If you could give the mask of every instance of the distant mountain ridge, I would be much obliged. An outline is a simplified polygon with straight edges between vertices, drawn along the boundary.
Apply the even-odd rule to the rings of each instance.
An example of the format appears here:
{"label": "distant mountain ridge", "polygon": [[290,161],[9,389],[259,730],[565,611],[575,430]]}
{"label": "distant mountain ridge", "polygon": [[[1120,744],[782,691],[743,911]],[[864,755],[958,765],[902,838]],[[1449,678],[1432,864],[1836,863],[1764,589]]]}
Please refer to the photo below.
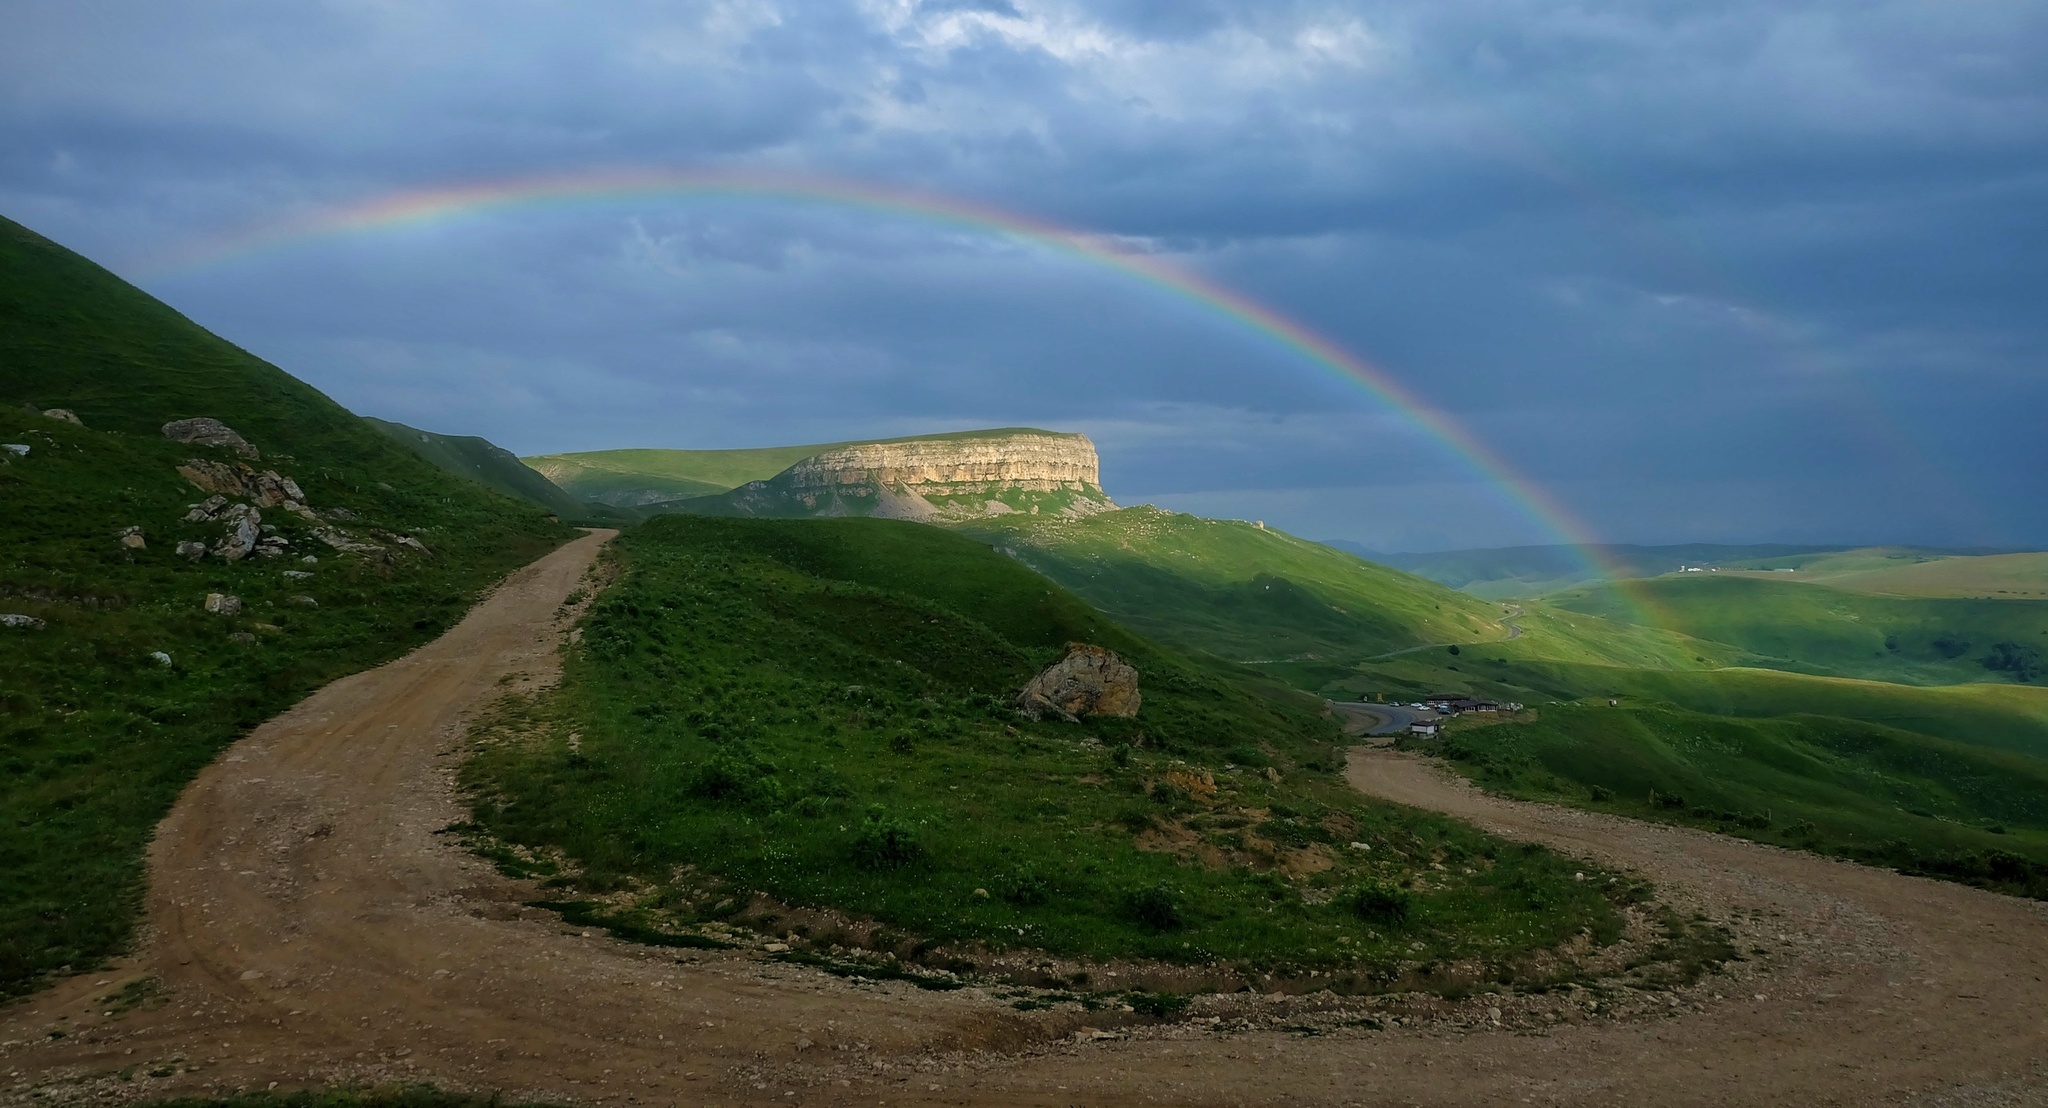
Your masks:
{"label": "distant mountain ridge", "polygon": [[469,479],[503,494],[539,505],[567,522],[620,524],[638,517],[629,510],[579,500],[530,467],[511,452],[481,437],[443,435],[394,422],[365,416],[364,421],[390,439],[401,444],[443,470]]}

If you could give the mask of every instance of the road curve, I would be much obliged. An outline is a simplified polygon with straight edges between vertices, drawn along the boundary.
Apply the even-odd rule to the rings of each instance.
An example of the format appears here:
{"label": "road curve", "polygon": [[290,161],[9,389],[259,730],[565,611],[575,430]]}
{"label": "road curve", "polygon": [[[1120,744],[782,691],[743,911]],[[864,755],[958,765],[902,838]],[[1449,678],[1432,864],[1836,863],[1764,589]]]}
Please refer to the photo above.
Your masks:
{"label": "road curve", "polygon": [[1045,1013],[1021,1014],[988,990],[928,993],[895,983],[857,983],[737,954],[653,950],[579,932],[523,904],[535,890],[501,878],[439,832],[463,814],[449,783],[464,717],[500,693],[547,683],[572,614],[561,607],[609,534],[593,533],[513,575],[445,636],[394,663],[332,684],[232,747],[183,794],[152,846],[147,936],[139,952],[108,972],[75,978],[0,1013],[0,1103],[111,1102],[225,1089],[412,1080],[576,1103],[977,1104],[1598,1104],[2048,1103],[2042,999],[2048,995],[2048,911],[2042,906],[1701,834],[1488,798],[1392,751],[1355,754],[1349,775],[1364,790],[1649,873],[1694,908],[1732,921],[1743,947],[1770,950],[1759,998],[1698,995],[1675,1015],[1641,1022],[1588,1020],[1548,1029],[1454,1033],[1435,1026],[1308,1036],[1277,1030],[1229,1033],[1184,1024],[1117,1040],[1077,1041]]}

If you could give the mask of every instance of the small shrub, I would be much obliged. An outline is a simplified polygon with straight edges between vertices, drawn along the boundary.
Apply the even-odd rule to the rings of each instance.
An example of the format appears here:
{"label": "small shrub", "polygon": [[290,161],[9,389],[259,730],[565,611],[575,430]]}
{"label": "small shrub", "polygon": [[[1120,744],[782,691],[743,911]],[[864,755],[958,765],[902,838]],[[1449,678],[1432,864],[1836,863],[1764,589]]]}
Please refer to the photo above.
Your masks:
{"label": "small shrub", "polygon": [[1044,877],[1030,870],[998,875],[992,883],[996,895],[1004,901],[1017,906],[1033,906],[1045,904],[1050,898],[1050,885]]}
{"label": "small shrub", "polygon": [[1150,885],[1131,890],[1125,896],[1125,909],[1132,919],[1146,929],[1157,932],[1176,930],[1184,926],[1185,921],[1177,894],[1166,885]]}
{"label": "small shrub", "polygon": [[719,752],[699,767],[689,786],[690,795],[709,800],[742,803],[767,797],[775,790],[772,779],[773,767],[732,752]]}
{"label": "small shrub", "polygon": [[899,754],[911,754],[915,749],[915,738],[909,731],[902,731],[892,736],[889,741],[890,749]]}
{"label": "small shrub", "polygon": [[1391,927],[1399,927],[1411,918],[1413,897],[1399,888],[1375,884],[1356,889],[1347,899],[1350,909],[1365,922]]}
{"label": "small shrub", "polygon": [[1595,784],[1590,790],[1590,799],[1595,802],[1607,802],[1613,800],[1614,794],[1610,789]]}
{"label": "small shrub", "polygon": [[1126,995],[1125,1001],[1136,1013],[1154,1018],[1168,1018],[1182,1012],[1188,1005],[1191,998],[1171,993],[1152,993],[1134,992]]}
{"label": "small shrub", "polygon": [[871,819],[856,832],[851,845],[851,851],[854,863],[861,868],[876,871],[905,868],[923,861],[928,854],[910,827],[894,821]]}

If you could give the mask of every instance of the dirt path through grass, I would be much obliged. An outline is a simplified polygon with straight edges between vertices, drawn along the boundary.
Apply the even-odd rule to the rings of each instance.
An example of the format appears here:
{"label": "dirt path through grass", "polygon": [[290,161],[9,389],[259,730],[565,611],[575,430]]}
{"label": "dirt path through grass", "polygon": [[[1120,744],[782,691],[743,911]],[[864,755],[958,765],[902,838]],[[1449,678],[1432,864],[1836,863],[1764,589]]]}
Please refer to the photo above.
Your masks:
{"label": "dirt path through grass", "polygon": [[1925,1091],[1935,1103],[2048,1103],[2043,1001],[2048,991],[2048,911],[2041,906],[1694,833],[1487,798],[1403,754],[1359,754],[1351,776],[1365,790],[1642,870],[1713,915],[1732,918],[1742,947],[1770,951],[1725,1000],[1734,977],[1671,1000],[1670,1014],[1628,1022],[1579,1013],[1577,995],[1510,1011],[1505,1030],[1486,1025],[1484,998],[1456,1012],[1419,1000],[1405,1027],[1305,1035],[1285,1018],[1116,1030],[1116,1016],[1014,1011],[986,989],[926,993],[903,983],[859,983],[742,954],[643,948],[580,932],[523,903],[537,891],[501,877],[439,831],[462,816],[449,780],[464,715],[502,691],[551,681],[568,616],[561,608],[606,537],[597,533],[513,575],[449,634],[401,660],[328,687],[234,746],[186,791],[152,847],[148,937],[141,951],[110,972],[71,979],[0,1014],[0,1102],[118,1101],[231,1088],[409,1080],[580,1103],[1403,1104],[1793,1104],[1894,1102]]}

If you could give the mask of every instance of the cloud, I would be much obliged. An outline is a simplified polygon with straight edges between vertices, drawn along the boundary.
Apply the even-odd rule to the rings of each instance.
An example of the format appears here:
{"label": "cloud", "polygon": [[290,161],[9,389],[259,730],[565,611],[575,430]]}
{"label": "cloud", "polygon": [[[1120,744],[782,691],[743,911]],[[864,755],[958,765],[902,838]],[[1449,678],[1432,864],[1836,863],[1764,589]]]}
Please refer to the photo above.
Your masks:
{"label": "cloud", "polygon": [[[0,209],[126,272],[219,236],[408,189],[637,165],[824,174],[943,194],[1071,226],[1256,297],[1379,367],[1614,538],[1962,535],[1978,542],[2048,542],[2048,521],[1990,506],[2048,500],[2048,449],[2022,416],[2048,402],[2048,334],[2036,302],[2048,279],[2048,16],[2028,4],[1820,0],[1662,3],[1076,0],[626,1],[594,8],[471,0],[296,6],[241,0],[21,0],[0,43]],[[1474,465],[1362,387],[1217,309],[1006,236],[941,220],[743,196],[519,207],[291,248],[148,283],[180,308],[366,411],[532,449],[815,441],[973,423],[1037,423],[1090,429],[1132,493],[1239,508],[1268,497],[1306,534],[1451,544],[1527,533]]]}

